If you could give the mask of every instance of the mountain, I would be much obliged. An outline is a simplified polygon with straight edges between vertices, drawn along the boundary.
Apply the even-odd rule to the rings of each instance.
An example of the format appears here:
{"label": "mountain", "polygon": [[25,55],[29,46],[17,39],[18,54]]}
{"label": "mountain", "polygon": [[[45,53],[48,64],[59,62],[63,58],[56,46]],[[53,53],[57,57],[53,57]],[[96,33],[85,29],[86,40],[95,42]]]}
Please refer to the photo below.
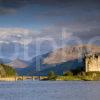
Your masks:
{"label": "mountain", "polygon": [[[83,67],[83,63],[81,62],[79,62],[79,64],[77,59],[75,60],[73,60],[65,62],[58,64],[52,65],[47,68],[44,69],[36,72],[32,72],[31,70],[30,75],[43,76],[48,75],[49,72],[52,71],[59,75],[62,75],[64,71],[71,70],[73,70],[77,68],[77,67],[81,67],[79,68]],[[48,66],[47,64],[46,68]]]}
{"label": "mountain", "polygon": [[[48,56],[49,53],[48,53],[46,54],[45,54],[35,57],[30,61],[29,60],[28,67],[24,68],[16,68],[17,73],[20,75],[31,75],[36,72],[38,71],[36,71],[37,67],[36,69],[37,63],[40,59],[40,67],[42,71],[43,69],[47,68],[47,65],[43,64],[43,59]],[[48,64],[48,66],[49,66],[49,65]]]}
{"label": "mountain", "polygon": [[9,63],[7,63],[7,65],[12,66],[14,68],[24,68],[28,67],[28,62],[24,61],[25,60],[16,59],[14,60]]}
{"label": "mountain", "polygon": [[[81,67],[83,66],[82,59],[84,56],[84,54],[89,53],[96,53],[100,52],[100,47],[98,46],[92,45],[94,46],[84,45],[80,46],[82,45],[78,46],[71,46],[57,49],[57,50],[50,52],[46,54],[41,55],[34,58],[29,62],[31,62],[29,66],[29,67],[18,69],[17,70],[18,74],[31,75],[47,75],[48,72],[52,70],[53,71],[57,73],[58,74],[60,74],[67,70],[69,70],[74,69],[80,66]],[[40,66],[36,66],[38,65],[40,64]]]}
{"label": "mountain", "polygon": [[6,64],[7,63],[11,62],[11,60],[3,58],[0,58],[0,63]]}
{"label": "mountain", "polygon": [[96,53],[100,52],[100,47],[98,46],[93,46],[85,45],[81,45],[79,46],[73,46],[61,48],[54,51],[47,56],[49,57],[44,58],[44,59],[43,63],[46,64],[57,64],[68,61],[83,58],[81,57],[85,55],[83,54],[90,53]]}

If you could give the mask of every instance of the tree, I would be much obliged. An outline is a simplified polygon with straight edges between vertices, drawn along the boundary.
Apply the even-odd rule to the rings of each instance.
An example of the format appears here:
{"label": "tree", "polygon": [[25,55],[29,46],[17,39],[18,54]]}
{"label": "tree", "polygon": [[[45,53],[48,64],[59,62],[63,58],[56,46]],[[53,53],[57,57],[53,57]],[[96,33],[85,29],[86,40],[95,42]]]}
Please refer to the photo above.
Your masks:
{"label": "tree", "polygon": [[15,68],[14,70],[13,68],[9,66],[4,64],[0,64],[0,73],[1,77],[11,76],[15,76],[16,74]]}
{"label": "tree", "polygon": [[56,75],[53,71],[50,71],[48,74],[48,79],[51,80],[55,80],[57,76]]}
{"label": "tree", "polygon": [[73,69],[70,71],[74,74],[72,75],[77,75],[81,73],[82,72],[84,72],[83,68],[85,68],[83,66],[79,66],[75,69]]}
{"label": "tree", "polygon": [[62,74],[65,76],[73,76],[73,73],[69,71],[66,71]]}

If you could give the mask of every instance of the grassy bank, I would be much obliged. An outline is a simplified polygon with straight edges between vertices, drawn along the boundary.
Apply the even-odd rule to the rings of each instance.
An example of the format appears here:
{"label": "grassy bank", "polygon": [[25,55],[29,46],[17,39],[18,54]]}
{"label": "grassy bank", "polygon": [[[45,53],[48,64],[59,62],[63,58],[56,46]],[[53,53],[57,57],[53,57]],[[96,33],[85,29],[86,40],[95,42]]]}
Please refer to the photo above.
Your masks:
{"label": "grassy bank", "polygon": [[51,72],[53,71],[49,72],[47,78],[42,80],[51,80],[64,81],[99,81],[100,79],[100,72],[88,72],[88,73],[80,71],[81,72],[74,73],[76,72],[72,73],[74,72],[68,72],[70,71],[64,72],[65,73],[61,76],[57,75],[53,72]]}
{"label": "grassy bank", "polygon": [[90,81],[94,80],[94,79],[88,76],[79,76],[81,77],[77,76],[59,76],[55,79],[57,80],[64,81],[82,81],[80,80],[86,81]]}

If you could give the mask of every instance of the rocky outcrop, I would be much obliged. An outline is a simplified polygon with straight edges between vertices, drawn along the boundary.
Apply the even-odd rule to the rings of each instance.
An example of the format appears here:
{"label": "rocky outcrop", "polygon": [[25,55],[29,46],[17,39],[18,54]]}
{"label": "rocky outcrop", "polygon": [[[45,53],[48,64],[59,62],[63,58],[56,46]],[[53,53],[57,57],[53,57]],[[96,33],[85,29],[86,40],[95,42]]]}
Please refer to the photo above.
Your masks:
{"label": "rocky outcrop", "polygon": [[98,46],[90,46],[84,45],[82,46],[74,46],[66,47],[58,49],[55,51],[54,51],[47,56],[49,57],[44,58],[44,62],[42,63],[47,64],[57,64],[68,61],[83,58],[81,57],[85,55],[83,54],[91,53],[89,52],[93,53],[97,52],[96,53],[100,51],[100,47]]}

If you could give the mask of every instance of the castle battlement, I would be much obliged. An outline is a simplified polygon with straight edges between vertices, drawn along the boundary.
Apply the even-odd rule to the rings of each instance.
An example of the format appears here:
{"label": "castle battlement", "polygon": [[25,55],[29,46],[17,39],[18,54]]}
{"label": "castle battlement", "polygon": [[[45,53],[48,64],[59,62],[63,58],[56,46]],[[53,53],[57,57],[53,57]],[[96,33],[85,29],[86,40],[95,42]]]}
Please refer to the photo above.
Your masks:
{"label": "castle battlement", "polygon": [[88,72],[97,72],[95,71],[99,72],[100,70],[100,53],[96,53],[98,54],[90,54],[86,55],[85,62],[85,71]]}

